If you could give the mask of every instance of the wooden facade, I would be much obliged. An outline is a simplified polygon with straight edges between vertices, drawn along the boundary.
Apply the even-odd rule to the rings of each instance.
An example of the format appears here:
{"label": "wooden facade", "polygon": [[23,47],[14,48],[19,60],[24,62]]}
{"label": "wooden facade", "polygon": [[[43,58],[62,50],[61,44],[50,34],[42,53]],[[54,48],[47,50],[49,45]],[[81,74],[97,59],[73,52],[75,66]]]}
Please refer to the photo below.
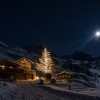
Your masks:
{"label": "wooden facade", "polygon": [[25,69],[30,71],[32,68],[32,67],[34,64],[32,61],[27,58],[24,57],[20,59],[15,62],[17,64],[18,64],[20,69]]}
{"label": "wooden facade", "polygon": [[73,74],[70,72],[65,71],[63,72],[62,72],[56,75],[56,79],[58,80],[62,80],[71,81],[72,79]]}

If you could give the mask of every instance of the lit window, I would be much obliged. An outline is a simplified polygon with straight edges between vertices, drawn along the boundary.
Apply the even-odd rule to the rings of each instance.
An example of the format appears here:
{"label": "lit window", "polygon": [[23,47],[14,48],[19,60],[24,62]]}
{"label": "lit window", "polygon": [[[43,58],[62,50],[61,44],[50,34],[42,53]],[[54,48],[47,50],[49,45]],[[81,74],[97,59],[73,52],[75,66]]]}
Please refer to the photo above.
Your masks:
{"label": "lit window", "polygon": [[9,68],[13,68],[11,65]]}
{"label": "lit window", "polygon": [[0,67],[2,67],[3,70],[5,67],[4,65]]}

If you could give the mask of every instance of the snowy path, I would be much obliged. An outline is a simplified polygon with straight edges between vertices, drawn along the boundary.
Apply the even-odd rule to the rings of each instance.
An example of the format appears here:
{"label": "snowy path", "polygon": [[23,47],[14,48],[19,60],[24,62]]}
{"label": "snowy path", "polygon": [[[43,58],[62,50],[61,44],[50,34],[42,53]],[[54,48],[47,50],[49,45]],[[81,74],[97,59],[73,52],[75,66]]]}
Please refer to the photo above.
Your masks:
{"label": "snowy path", "polygon": [[[64,96],[59,94],[53,93],[49,91],[44,90],[44,89],[33,84],[27,83],[29,82],[23,82],[25,83],[21,82],[19,83],[17,83],[16,86],[16,90],[15,99],[13,100],[75,100],[75,98],[70,97],[70,98],[64,95]],[[78,100],[77,98],[76,100]]]}

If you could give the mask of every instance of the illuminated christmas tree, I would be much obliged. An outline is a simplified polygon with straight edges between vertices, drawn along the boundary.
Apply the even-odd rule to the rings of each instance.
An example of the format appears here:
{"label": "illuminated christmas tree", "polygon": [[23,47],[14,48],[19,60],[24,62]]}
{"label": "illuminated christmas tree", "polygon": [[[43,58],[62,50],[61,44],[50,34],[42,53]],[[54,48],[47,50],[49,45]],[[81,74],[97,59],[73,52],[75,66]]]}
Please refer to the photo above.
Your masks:
{"label": "illuminated christmas tree", "polygon": [[42,51],[42,56],[39,60],[40,63],[37,63],[37,70],[38,70],[44,73],[45,74],[52,73],[53,63],[52,58],[51,60],[50,52],[47,52],[49,51],[45,48],[43,52]]}

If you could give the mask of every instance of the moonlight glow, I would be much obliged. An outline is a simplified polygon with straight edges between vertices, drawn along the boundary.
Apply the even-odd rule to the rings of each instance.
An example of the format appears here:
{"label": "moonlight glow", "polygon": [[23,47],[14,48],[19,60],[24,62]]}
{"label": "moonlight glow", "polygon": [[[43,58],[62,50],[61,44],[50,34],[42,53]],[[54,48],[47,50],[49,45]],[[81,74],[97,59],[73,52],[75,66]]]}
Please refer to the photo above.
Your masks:
{"label": "moonlight glow", "polygon": [[100,37],[100,32],[96,32],[96,37]]}

